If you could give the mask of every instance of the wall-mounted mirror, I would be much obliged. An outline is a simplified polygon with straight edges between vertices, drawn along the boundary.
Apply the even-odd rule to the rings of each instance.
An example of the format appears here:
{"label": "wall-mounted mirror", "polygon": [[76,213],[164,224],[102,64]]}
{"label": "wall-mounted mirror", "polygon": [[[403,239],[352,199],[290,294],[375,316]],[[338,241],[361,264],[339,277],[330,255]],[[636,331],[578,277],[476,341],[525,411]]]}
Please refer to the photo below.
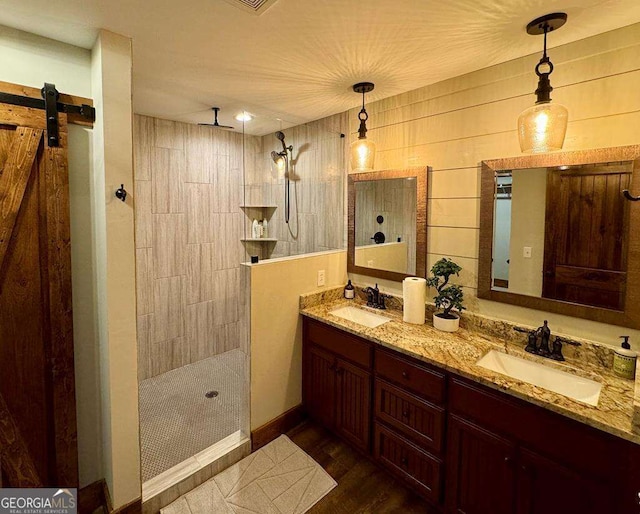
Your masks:
{"label": "wall-mounted mirror", "polygon": [[640,244],[634,240],[640,229],[640,202],[634,202],[623,192],[639,189],[640,145],[586,151],[527,156],[482,162],[482,184],[479,275],[478,296],[482,298],[636,328],[640,326],[640,312],[634,306],[640,299],[638,281],[640,270]]}
{"label": "wall-mounted mirror", "polygon": [[393,280],[401,280],[408,276],[426,276],[426,208],[427,168],[413,168],[403,170],[389,170],[350,174],[348,188],[349,229],[348,238],[348,271]]}

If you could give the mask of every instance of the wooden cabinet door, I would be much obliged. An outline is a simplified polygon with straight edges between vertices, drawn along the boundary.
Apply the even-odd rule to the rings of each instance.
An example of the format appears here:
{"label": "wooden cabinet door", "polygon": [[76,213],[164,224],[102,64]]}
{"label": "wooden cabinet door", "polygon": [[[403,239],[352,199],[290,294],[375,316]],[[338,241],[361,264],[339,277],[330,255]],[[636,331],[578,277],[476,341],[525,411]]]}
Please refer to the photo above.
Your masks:
{"label": "wooden cabinet door", "polygon": [[372,407],[371,402],[372,377],[370,373],[345,361],[338,359],[337,364],[337,411],[336,426],[337,432],[354,445],[367,452],[369,451]]}
{"label": "wooden cabinet door", "polygon": [[488,431],[452,415],[449,421],[449,441],[448,445],[446,501],[450,512],[458,514],[510,514],[514,513],[515,479],[515,461],[516,453],[514,444]]}
{"label": "wooden cabinet door", "polygon": [[593,479],[584,474],[570,470],[558,463],[527,450],[521,450],[518,465],[517,514],[600,514],[614,511],[615,498],[609,485]]}
{"label": "wooden cabinet door", "polygon": [[305,361],[303,395],[305,408],[310,417],[328,428],[335,428],[336,400],[336,357],[311,344],[305,344]]}
{"label": "wooden cabinet door", "polygon": [[66,115],[59,113],[60,146],[50,147],[47,143],[45,111],[0,103],[0,455],[3,487],[78,487],[78,472],[71,294],[70,234],[68,178],[66,154],[67,136]]}

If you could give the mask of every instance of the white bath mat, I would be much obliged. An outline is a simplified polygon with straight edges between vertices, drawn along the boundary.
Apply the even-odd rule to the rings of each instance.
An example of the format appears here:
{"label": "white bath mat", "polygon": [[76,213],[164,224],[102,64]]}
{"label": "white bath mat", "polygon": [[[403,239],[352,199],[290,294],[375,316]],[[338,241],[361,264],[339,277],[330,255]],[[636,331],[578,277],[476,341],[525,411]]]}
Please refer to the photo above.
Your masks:
{"label": "white bath mat", "polygon": [[283,435],[214,477],[161,510],[162,514],[302,514],[308,511],[337,485],[334,479],[317,463],[287,437]]}

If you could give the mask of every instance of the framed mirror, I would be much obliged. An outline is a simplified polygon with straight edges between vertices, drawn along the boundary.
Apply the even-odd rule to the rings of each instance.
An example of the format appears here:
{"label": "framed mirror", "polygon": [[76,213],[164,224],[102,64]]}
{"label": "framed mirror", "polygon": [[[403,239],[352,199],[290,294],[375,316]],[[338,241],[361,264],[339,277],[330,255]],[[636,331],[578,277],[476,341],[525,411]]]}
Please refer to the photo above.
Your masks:
{"label": "framed mirror", "polygon": [[634,201],[633,193],[640,194],[640,145],[528,156],[482,161],[482,169],[478,296],[485,299],[633,328],[640,328],[640,283],[640,201]]}
{"label": "framed mirror", "polygon": [[401,281],[408,276],[426,277],[427,196],[427,176],[428,168],[421,167],[398,170],[389,170],[361,173],[353,173],[348,175],[348,271],[365,275],[397,281]]}

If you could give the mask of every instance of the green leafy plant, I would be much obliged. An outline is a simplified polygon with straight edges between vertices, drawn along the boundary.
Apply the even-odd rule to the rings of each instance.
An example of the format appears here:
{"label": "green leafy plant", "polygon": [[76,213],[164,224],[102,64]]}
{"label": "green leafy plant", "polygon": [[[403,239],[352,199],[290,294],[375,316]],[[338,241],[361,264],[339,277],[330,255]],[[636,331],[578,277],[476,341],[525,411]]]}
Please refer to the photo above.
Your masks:
{"label": "green leafy plant", "polygon": [[462,269],[459,265],[450,259],[446,258],[442,258],[434,264],[431,270],[432,277],[427,279],[427,284],[436,289],[438,294],[434,298],[436,307],[444,311],[440,314],[436,315],[446,319],[454,319],[458,316],[450,312],[454,309],[460,312],[465,308],[463,305],[463,290],[459,285],[449,284],[450,277],[453,275],[459,276],[459,273]]}

